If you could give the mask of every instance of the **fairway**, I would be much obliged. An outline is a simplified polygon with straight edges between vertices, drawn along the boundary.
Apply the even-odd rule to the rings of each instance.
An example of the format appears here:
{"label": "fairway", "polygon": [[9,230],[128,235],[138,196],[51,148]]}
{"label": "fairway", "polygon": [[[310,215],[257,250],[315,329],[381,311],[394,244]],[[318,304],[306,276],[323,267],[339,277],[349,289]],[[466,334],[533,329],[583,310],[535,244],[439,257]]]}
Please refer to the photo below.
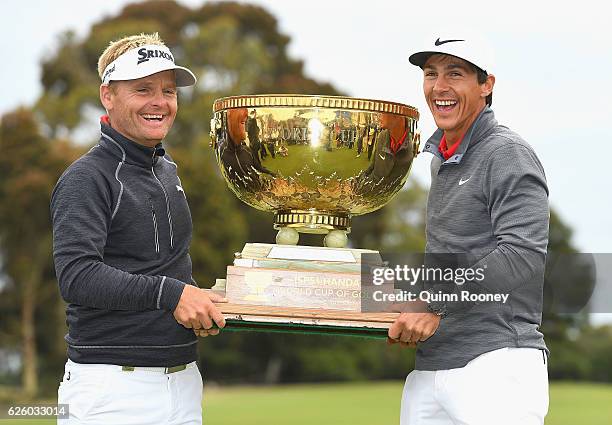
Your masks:
{"label": "fairway", "polygon": [[[284,425],[288,424],[297,425],[315,424],[350,425],[399,424],[399,406],[403,383],[395,381],[383,382],[331,384],[295,385],[264,387],[205,387],[204,404],[204,425]],[[550,393],[551,399],[549,413],[546,420],[546,425],[609,425],[612,417],[612,385],[565,383],[552,383]],[[46,425],[55,424],[53,420],[0,420],[0,424],[37,424]]]}
{"label": "fairway", "polygon": [[[399,424],[399,408],[403,382],[377,382],[369,383],[298,385],[267,387],[246,387],[213,389],[205,390],[204,405],[204,424],[240,425],[263,424],[271,425],[292,424],[296,425],[315,424],[353,425],[364,424]],[[551,383],[549,413],[546,420],[546,425],[610,425],[612,416],[612,385],[565,383]]]}

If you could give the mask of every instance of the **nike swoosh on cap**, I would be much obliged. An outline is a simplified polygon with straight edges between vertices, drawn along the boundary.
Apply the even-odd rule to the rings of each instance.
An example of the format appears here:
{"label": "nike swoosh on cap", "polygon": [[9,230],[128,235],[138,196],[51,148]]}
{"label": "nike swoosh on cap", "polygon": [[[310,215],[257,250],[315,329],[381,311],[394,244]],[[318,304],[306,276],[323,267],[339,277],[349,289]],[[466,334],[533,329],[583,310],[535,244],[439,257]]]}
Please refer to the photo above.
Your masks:
{"label": "nike swoosh on cap", "polygon": [[438,37],[434,44],[436,45],[434,46],[439,46],[446,43],[453,42],[465,41],[466,40],[452,39],[440,41],[440,40]]}

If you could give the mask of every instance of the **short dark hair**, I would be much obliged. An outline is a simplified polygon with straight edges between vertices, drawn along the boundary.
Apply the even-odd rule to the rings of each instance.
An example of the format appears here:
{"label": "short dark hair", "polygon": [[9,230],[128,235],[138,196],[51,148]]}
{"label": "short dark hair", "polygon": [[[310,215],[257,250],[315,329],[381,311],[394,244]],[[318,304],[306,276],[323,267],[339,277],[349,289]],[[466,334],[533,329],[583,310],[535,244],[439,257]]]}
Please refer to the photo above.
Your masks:
{"label": "short dark hair", "polygon": [[[488,74],[487,72],[474,65],[472,65],[477,75],[477,80],[479,84],[483,84],[487,81]],[[486,104],[490,106],[492,105],[492,91],[486,98]]]}

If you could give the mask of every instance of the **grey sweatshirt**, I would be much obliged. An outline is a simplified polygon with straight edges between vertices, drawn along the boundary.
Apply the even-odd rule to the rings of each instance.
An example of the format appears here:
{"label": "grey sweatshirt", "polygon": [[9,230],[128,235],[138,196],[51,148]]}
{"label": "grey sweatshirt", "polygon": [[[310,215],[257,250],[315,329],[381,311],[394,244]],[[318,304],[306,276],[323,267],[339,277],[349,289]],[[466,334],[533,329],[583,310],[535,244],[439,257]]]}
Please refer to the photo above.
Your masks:
{"label": "grey sweatshirt", "polygon": [[161,147],[149,148],[133,142],[103,123],[100,142],[68,168],[60,178],[52,194],[51,206],[55,266],[61,295],[67,303],[68,357],[77,363],[99,363],[136,366],[174,366],[196,360],[196,336],[175,321],[173,313],[186,283],[193,283],[191,259],[188,252],[192,234],[191,217],[184,191],[177,175],[177,166]]}
{"label": "grey sweatshirt", "polygon": [[466,267],[478,268],[484,266],[486,278],[481,282],[474,279],[454,288],[455,294],[460,292],[510,294],[507,303],[461,301],[457,302],[440,301],[431,303],[433,309],[447,312],[434,336],[417,346],[416,370],[436,370],[463,367],[471,360],[483,353],[505,347],[531,347],[546,350],[543,335],[538,329],[541,323],[544,269],[548,238],[549,211],[547,187],[543,168],[531,147],[514,132],[498,124],[491,109],[487,106],[481,112],[464,137],[455,154],[445,161],[438,148],[443,132],[438,129],[426,143],[424,151],[434,154],[431,164],[432,181],[427,204],[426,252],[438,254],[451,253],[463,255]]}

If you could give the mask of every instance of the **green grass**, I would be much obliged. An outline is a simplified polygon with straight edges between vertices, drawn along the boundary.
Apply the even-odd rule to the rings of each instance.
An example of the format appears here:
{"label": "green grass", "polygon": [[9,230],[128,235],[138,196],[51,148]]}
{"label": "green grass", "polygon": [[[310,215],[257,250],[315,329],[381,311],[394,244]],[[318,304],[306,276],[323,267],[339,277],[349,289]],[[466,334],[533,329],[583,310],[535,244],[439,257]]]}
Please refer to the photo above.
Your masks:
{"label": "green grass", "polygon": [[605,425],[612,423],[612,385],[584,384],[568,383],[556,383],[551,385],[550,397],[551,399],[549,411],[545,425]]}
{"label": "green grass", "polygon": [[313,424],[355,425],[360,424],[397,424],[399,420],[399,407],[402,385],[396,382],[373,383],[322,384],[316,385],[297,385],[262,388],[231,388],[205,391],[204,402],[204,424],[238,425],[263,424],[269,425],[284,424],[300,425]]}
{"label": "green grass", "polygon": [[[317,423],[338,425],[349,424],[398,424],[400,400],[403,382],[378,382],[374,383],[364,383],[301,385],[253,388],[243,387],[205,390],[204,424],[242,425],[257,424],[277,425],[290,423],[296,425]],[[609,425],[612,421],[612,385],[565,383],[551,383],[549,413],[545,421],[546,425]]]}
{"label": "green grass", "polygon": [[[294,425],[311,424],[357,425],[362,424],[397,424],[399,420],[399,406],[403,383],[396,381],[335,384],[294,385],[267,387],[237,387],[205,388],[204,405],[204,425],[239,425],[262,424],[271,425],[290,424]],[[568,383],[552,383],[550,393],[551,402],[545,425],[607,425],[611,423],[612,413],[612,385]],[[20,420],[0,420],[0,424],[48,425],[56,422],[51,420],[33,421],[22,419]]]}

